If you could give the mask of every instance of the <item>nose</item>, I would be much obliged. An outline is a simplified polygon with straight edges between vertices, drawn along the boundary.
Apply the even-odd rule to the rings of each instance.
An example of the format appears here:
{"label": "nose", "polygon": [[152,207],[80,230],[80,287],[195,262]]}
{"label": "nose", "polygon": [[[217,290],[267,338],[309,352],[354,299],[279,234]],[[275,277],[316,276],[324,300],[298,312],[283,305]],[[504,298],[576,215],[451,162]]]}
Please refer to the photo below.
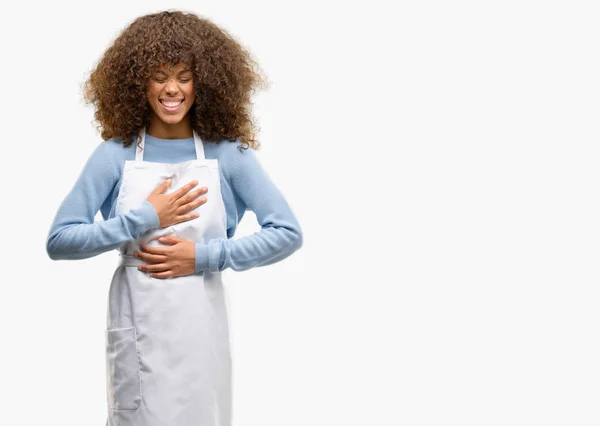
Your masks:
{"label": "nose", "polygon": [[178,92],[178,88],[176,82],[173,80],[169,80],[165,88],[166,93],[170,95],[174,95]]}

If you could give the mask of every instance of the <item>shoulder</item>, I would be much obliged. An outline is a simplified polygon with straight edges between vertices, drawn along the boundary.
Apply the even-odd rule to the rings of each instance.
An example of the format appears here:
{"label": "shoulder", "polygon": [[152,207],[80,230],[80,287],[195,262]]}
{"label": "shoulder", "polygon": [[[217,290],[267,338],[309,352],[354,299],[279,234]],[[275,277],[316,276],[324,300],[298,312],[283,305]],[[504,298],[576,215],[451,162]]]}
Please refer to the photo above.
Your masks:
{"label": "shoulder", "polygon": [[206,149],[206,154],[207,158],[218,159],[220,169],[228,176],[231,176],[239,172],[239,169],[243,167],[245,163],[252,163],[256,161],[255,157],[255,153],[253,148],[244,149],[244,144],[238,139],[231,141],[225,139],[217,143],[210,143]]}
{"label": "shoulder", "polygon": [[126,160],[135,158],[135,144],[130,144],[129,146],[125,146],[122,142],[120,138],[113,138],[108,140],[100,142],[101,149],[103,150],[110,161],[115,163],[120,164]]}
{"label": "shoulder", "polygon": [[227,139],[223,139],[222,141],[216,142],[205,143],[205,148],[207,157],[215,158],[217,160],[226,162],[231,160],[235,153],[240,151],[239,147],[243,145],[241,141],[238,139],[231,141]]}
{"label": "shoulder", "polygon": [[114,179],[118,178],[122,171],[124,163],[127,160],[133,159],[135,156],[135,145],[124,146],[120,138],[113,138],[108,140],[102,141],[96,147],[94,155],[98,156],[104,160],[107,168],[109,168]]}
{"label": "shoulder", "polygon": [[135,151],[135,144],[130,144],[129,146],[125,146],[122,142],[121,138],[113,138],[108,140],[100,142],[99,148],[111,159],[121,159],[119,158],[127,159],[133,155]]}

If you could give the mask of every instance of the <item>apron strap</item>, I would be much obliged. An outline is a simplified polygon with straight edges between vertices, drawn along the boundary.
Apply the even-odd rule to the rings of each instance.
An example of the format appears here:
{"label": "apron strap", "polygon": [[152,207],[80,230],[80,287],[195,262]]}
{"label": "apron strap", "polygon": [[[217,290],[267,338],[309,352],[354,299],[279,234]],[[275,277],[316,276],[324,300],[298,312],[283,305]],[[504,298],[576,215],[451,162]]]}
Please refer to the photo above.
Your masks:
{"label": "apron strap", "polygon": [[[136,152],[135,161],[143,161],[143,151],[145,143],[145,137],[146,133],[145,131],[145,127],[143,127],[140,132],[139,135],[141,139],[140,143],[136,143]],[[194,129],[193,134],[195,146],[196,154],[196,158],[204,160],[205,156],[202,139],[198,135]]]}
{"label": "apron strap", "polygon": [[196,132],[197,131],[193,130],[193,135],[195,144],[196,152],[196,158],[200,160],[204,160],[205,158],[205,154],[202,140]]}

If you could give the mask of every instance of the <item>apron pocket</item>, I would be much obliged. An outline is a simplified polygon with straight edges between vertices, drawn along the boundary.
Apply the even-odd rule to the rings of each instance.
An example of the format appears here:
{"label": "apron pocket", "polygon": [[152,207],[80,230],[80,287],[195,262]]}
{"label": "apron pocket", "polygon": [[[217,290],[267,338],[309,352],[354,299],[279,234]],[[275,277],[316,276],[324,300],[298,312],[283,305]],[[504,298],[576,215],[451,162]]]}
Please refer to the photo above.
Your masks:
{"label": "apron pocket", "polygon": [[140,368],[137,346],[137,337],[135,327],[112,329],[105,330],[106,334],[107,397],[108,407],[114,410],[134,410],[138,409],[141,399],[141,391]]}

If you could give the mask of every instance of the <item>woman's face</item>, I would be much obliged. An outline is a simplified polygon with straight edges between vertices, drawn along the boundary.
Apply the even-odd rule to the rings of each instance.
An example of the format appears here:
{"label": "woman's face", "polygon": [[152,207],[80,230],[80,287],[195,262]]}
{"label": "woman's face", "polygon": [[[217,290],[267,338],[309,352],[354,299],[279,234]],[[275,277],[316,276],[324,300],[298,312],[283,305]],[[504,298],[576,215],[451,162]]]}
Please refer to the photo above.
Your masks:
{"label": "woman's face", "polygon": [[185,117],[193,104],[195,99],[195,91],[192,71],[188,70],[184,63],[180,63],[174,67],[163,65],[150,76],[147,86],[147,98],[153,114],[157,118],[167,124],[177,124]]}

